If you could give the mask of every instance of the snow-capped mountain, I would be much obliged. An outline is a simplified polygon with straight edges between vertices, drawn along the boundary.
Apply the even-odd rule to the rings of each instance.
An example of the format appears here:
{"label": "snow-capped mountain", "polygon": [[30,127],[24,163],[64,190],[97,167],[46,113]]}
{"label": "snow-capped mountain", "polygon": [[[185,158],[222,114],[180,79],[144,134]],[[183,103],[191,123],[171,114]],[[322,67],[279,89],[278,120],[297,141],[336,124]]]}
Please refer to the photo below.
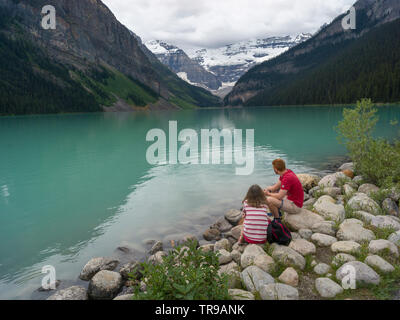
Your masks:
{"label": "snow-capped mountain", "polygon": [[[231,44],[218,48],[211,49],[197,48],[189,48],[184,51],[176,46],[167,43],[163,41],[155,40],[144,43],[158,58],[162,62],[175,72],[183,79],[193,84],[208,88],[214,93],[223,96],[227,94],[241,76],[254,66],[282,54],[290,48],[312,37],[312,35],[303,33],[296,36],[272,37],[261,39],[253,39]],[[205,72],[200,72],[198,66]]]}

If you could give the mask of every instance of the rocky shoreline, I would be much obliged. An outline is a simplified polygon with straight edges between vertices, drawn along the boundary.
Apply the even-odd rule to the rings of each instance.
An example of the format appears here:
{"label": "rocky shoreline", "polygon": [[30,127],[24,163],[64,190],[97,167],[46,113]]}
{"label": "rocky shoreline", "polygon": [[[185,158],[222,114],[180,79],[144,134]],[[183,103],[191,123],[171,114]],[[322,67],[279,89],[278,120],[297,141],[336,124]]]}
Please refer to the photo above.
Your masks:
{"label": "rocky shoreline", "polygon": [[[242,226],[238,225],[242,213],[236,209],[229,210],[204,232],[201,240],[190,234],[171,240],[171,248],[166,248],[162,241],[150,241],[147,261],[154,264],[162,263],[162,259],[174,245],[183,244],[190,240],[196,241],[198,249],[218,252],[220,267],[219,272],[227,274],[229,278],[229,293],[233,300],[252,300],[256,299],[269,300],[326,299],[346,297],[348,299],[374,299],[373,295],[361,296],[355,291],[346,295],[349,291],[344,289],[342,282],[351,266],[356,272],[356,282],[369,286],[381,286],[384,280],[400,268],[399,252],[400,242],[400,228],[399,207],[400,193],[396,190],[381,190],[372,184],[364,183],[362,176],[354,176],[353,163],[346,163],[337,168],[337,172],[320,177],[308,174],[298,174],[305,191],[305,202],[302,211],[295,215],[284,214],[283,221],[292,232],[293,239],[289,246],[271,245],[239,245],[237,241],[240,235]],[[55,292],[47,300],[131,300],[133,296],[133,285],[139,285],[142,291],[146,290],[145,279],[141,279],[140,263],[135,260],[122,264],[116,258],[98,257],[90,260],[83,268],[78,278],[88,285],[75,285]],[[385,194],[384,199],[376,199],[376,194]],[[137,281],[132,281],[129,276],[133,271]],[[393,298],[397,297],[394,291]]]}

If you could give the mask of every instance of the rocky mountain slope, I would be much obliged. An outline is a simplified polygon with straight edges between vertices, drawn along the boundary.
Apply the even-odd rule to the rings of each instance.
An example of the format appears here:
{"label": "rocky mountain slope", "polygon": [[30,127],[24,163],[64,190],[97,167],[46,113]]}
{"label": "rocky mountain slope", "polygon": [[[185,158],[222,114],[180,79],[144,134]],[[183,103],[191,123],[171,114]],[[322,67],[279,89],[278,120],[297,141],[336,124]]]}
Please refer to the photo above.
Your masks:
{"label": "rocky mountain slope", "polygon": [[355,3],[357,22],[355,30],[344,30],[342,26],[342,20],[345,14],[339,16],[330,24],[326,26],[309,40],[294,47],[275,59],[265,62],[253,68],[240,79],[232,91],[225,99],[225,105],[244,105],[249,106],[262,105],[338,103],[345,103],[354,102],[358,99],[367,96],[375,100],[385,99],[379,102],[400,101],[400,93],[397,89],[399,80],[398,35],[399,25],[395,22],[400,16],[400,2],[395,0],[360,0]]}
{"label": "rocky mountain slope", "polygon": [[204,87],[216,93],[223,93],[230,90],[238,79],[252,67],[270,59],[286,51],[290,48],[310,38],[312,34],[301,34],[295,37],[288,36],[282,37],[271,37],[263,39],[255,39],[240,42],[213,49],[209,49],[189,48],[184,51],[175,46],[159,40],[154,40],[144,43],[157,57],[160,61],[176,73],[183,79],[193,84]]}
{"label": "rocky mountain slope", "polygon": [[131,110],[137,107],[158,108],[188,108],[219,105],[219,99],[203,89],[193,86],[182,80],[162,65],[156,58],[150,59],[148,53],[144,53],[136,37],[118,21],[109,9],[99,0],[54,0],[51,4],[56,8],[56,30],[46,30],[41,27],[42,9],[49,2],[44,0],[0,0],[0,60],[9,62],[0,64],[1,114],[13,114],[55,112],[93,111],[106,110]]}

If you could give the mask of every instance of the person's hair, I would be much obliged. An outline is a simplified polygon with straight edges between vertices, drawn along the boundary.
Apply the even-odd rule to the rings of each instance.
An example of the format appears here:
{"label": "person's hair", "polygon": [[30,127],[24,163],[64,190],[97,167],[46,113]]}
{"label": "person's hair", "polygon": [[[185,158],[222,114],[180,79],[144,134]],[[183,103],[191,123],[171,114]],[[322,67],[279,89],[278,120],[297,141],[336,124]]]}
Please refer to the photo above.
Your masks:
{"label": "person's hair", "polygon": [[273,167],[280,172],[282,172],[286,170],[286,164],[284,160],[280,159],[277,159],[272,162]]}
{"label": "person's hair", "polygon": [[252,207],[259,208],[267,204],[266,199],[266,197],[262,188],[258,185],[254,185],[249,188],[249,189],[245,198],[243,202],[247,201],[247,204]]}

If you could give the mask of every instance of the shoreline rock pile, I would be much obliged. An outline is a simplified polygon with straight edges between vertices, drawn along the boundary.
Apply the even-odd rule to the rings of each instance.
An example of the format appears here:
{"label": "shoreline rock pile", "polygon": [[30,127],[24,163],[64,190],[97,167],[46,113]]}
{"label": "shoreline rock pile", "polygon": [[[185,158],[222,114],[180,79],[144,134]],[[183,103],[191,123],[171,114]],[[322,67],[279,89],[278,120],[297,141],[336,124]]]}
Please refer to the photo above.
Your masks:
{"label": "shoreline rock pile", "polygon": [[[388,193],[388,197],[381,204],[373,199],[373,193],[380,191],[378,187],[363,182],[363,177],[355,176],[352,163],[346,163],[335,173],[326,175],[322,179],[316,175],[302,174],[298,175],[305,191],[305,203],[300,213],[295,215],[284,214],[283,221],[293,233],[293,239],[289,246],[273,245],[239,245],[237,242],[241,234],[242,226],[238,224],[241,219],[241,211],[233,209],[228,211],[204,232],[203,239],[198,242],[198,250],[213,251],[219,254],[220,272],[229,275],[229,293],[233,300],[295,300],[309,298],[302,295],[305,291],[302,287],[306,277],[313,280],[314,298],[334,298],[344,292],[341,281],[348,273],[349,268],[355,271],[355,279],[358,284],[379,285],[382,274],[389,274],[395,270],[395,264],[399,265],[400,228],[399,207],[400,194],[394,190]],[[116,271],[119,261],[108,258],[93,258],[83,268],[79,278],[89,282],[88,289],[80,286],[75,286],[58,291],[47,299],[52,300],[72,300],[101,299],[128,300],[133,298],[132,284],[127,275],[139,266],[138,261],[132,261],[122,266]],[[149,252],[148,262],[162,263],[162,257],[168,254],[161,241],[155,241]],[[193,235],[186,235],[178,239],[174,239],[175,244],[183,243],[191,239],[198,241]],[[384,240],[379,230],[392,231]],[[144,282],[141,282],[141,290],[146,291]],[[140,282],[140,268],[136,275]]]}

